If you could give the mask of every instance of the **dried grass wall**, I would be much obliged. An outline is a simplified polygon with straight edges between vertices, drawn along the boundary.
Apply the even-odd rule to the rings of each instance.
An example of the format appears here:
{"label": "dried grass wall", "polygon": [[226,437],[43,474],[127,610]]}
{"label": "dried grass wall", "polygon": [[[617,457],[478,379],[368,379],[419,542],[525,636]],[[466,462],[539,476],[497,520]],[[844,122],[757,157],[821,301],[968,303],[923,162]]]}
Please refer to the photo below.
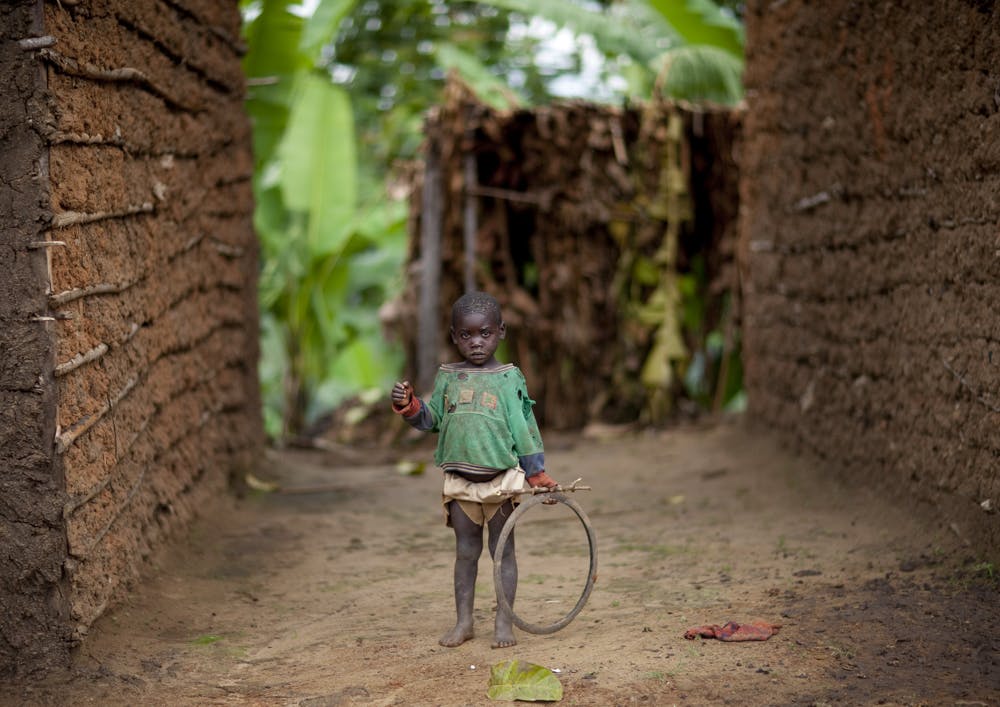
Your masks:
{"label": "dried grass wall", "polygon": [[750,3],[748,9],[747,120],[741,165],[744,246],[749,276],[746,289],[746,365],[751,414],[861,484],[878,486],[906,504],[932,506],[955,532],[1000,557],[1000,314],[1000,34],[1000,9],[994,3],[953,0],[931,3],[832,0],[824,3]]}
{"label": "dried grass wall", "polygon": [[[704,267],[705,326],[717,326],[726,317],[735,328],[735,307],[722,312],[724,294],[737,290],[734,260],[737,220],[737,176],[732,148],[739,128],[740,114],[726,110],[703,110],[663,103],[623,108],[579,102],[500,112],[481,103],[458,82],[452,82],[443,103],[427,121],[423,168],[413,204],[409,277],[405,294],[393,315],[405,339],[413,379],[429,388],[437,364],[457,356],[447,334],[451,303],[467,288],[484,289],[500,299],[509,328],[503,355],[523,369],[542,425],[570,430],[594,422],[632,422],[650,410],[651,390],[639,380],[664,318],[656,293],[665,280],[691,270],[697,257]],[[425,331],[417,330],[427,280],[436,288],[429,296],[436,313]],[[676,377],[666,388],[667,408],[680,390]],[[428,252],[428,227],[439,243]],[[699,346],[698,333],[689,332],[688,346]],[[417,363],[428,358],[423,377]]]}
{"label": "dried grass wall", "polygon": [[[43,515],[16,547],[28,561],[0,564],[0,602],[26,608],[26,617],[8,609],[0,623],[0,668],[12,672],[55,661],[122,592],[155,547],[183,525],[209,496],[224,491],[228,473],[249,461],[262,443],[256,387],[256,248],[252,225],[250,130],[242,109],[243,84],[237,3],[206,0],[8,2],[4,27],[15,39],[40,38],[15,48],[5,41],[4,58],[17,72],[21,104],[4,115],[7,140],[26,151],[17,169],[16,197],[30,208],[22,213],[5,201],[0,217],[17,219],[4,252],[17,267],[19,283],[3,300],[4,331],[11,327],[22,365],[6,354],[0,360],[5,380],[0,392],[2,435],[32,440],[17,453],[4,446],[6,486],[0,532],[22,534],[25,518]],[[7,371],[16,365],[14,384],[7,383]]]}

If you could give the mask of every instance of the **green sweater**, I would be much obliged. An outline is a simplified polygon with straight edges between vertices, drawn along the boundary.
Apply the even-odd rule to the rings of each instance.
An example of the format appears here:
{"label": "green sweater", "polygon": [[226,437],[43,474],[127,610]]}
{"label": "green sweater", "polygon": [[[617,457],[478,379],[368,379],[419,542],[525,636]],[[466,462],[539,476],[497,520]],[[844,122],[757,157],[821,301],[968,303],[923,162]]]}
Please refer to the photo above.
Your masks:
{"label": "green sweater", "polygon": [[464,368],[459,364],[445,364],[440,367],[429,402],[415,398],[403,413],[407,422],[417,429],[438,432],[440,436],[434,461],[445,470],[457,472],[472,480],[487,479],[501,471],[520,465],[529,477],[544,470],[544,453],[542,440],[532,409],[534,402],[528,395],[525,380],[520,370],[510,363],[493,369]]}

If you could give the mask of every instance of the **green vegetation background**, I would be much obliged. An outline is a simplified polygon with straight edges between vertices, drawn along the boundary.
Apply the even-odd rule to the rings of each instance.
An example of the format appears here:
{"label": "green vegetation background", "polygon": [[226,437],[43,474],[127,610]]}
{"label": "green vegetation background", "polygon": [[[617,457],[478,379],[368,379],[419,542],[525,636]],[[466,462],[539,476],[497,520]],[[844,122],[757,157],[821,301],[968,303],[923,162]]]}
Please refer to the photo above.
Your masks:
{"label": "green vegetation background", "polygon": [[[247,109],[253,124],[256,211],[254,221],[261,245],[260,302],[262,338],[260,371],[266,429],[273,439],[300,433],[321,414],[352,395],[380,396],[403,366],[401,351],[382,336],[377,309],[399,292],[407,243],[407,204],[393,187],[399,165],[418,156],[423,115],[438,100],[448,71],[456,71],[484,101],[499,107],[549,102],[556,78],[580,75],[588,46],[603,58],[599,72],[580,85],[610,102],[649,97],[653,94],[734,104],[742,97],[743,34],[736,3],[724,8],[708,0],[622,0],[614,3],[569,0],[498,0],[480,3],[436,0],[320,0],[305,4],[281,0],[242,0],[248,83]],[[570,50],[543,62],[547,27],[572,32]]]}

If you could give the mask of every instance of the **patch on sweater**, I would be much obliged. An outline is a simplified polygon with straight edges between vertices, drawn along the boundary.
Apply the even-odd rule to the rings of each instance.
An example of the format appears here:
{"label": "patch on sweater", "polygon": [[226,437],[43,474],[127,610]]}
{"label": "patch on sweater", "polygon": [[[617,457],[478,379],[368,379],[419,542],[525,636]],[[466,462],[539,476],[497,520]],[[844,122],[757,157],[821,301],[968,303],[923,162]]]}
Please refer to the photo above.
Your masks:
{"label": "patch on sweater", "polygon": [[459,401],[458,399],[459,404],[468,404],[473,402],[474,396],[474,389],[460,389]]}
{"label": "patch on sweater", "polygon": [[496,395],[487,392],[483,392],[481,399],[481,406],[496,410],[498,399]]}

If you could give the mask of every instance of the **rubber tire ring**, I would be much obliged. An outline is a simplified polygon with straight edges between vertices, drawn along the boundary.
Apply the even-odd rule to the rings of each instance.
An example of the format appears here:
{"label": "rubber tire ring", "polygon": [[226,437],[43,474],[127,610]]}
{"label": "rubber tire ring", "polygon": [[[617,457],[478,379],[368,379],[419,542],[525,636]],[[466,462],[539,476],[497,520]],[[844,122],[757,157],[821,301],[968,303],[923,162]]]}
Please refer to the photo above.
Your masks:
{"label": "rubber tire ring", "polygon": [[[518,505],[505,523],[498,538],[494,553],[494,580],[498,609],[511,619],[516,626],[529,633],[540,635],[551,634],[565,627],[580,613],[587,601],[597,578],[597,546],[595,534],[588,518],[580,506],[564,494],[557,492],[534,494]],[[520,517],[529,509],[546,501],[555,501],[568,506],[580,519],[586,531],[590,550],[590,565],[587,580],[581,595],[573,609],[561,619],[549,625],[537,625],[524,621],[514,611],[504,592],[501,579],[502,573],[502,560],[507,541]]]}

